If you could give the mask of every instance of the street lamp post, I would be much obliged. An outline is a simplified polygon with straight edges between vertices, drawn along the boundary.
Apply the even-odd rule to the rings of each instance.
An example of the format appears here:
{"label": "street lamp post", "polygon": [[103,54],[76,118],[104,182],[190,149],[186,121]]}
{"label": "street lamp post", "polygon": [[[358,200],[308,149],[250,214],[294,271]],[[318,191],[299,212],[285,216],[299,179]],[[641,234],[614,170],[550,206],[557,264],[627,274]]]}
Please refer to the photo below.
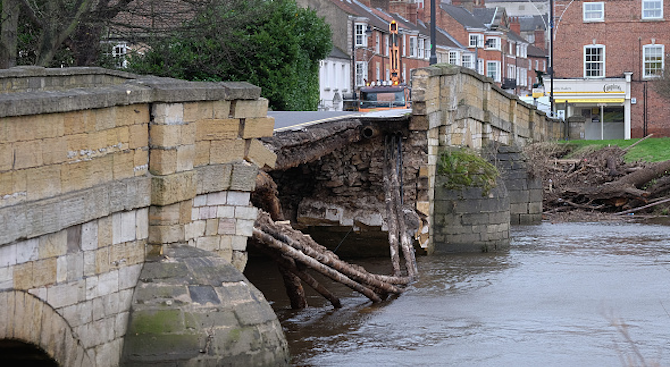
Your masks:
{"label": "street lamp post", "polygon": [[429,61],[429,65],[437,64],[436,49],[436,11],[435,6],[436,0],[431,0],[431,31],[431,52]]}
{"label": "street lamp post", "polygon": [[552,114],[552,118],[554,115],[554,100],[553,96],[554,86],[554,76],[553,63],[554,59],[553,54],[554,25],[554,1],[550,0],[550,51],[549,69],[550,79],[550,97],[549,95],[550,103],[550,110]]}

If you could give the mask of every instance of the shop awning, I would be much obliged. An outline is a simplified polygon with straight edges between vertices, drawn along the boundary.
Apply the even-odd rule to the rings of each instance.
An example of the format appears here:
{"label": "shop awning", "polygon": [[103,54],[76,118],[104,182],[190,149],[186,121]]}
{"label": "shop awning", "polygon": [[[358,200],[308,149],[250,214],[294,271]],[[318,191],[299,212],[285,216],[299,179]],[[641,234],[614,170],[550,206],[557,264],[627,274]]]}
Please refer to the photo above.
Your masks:
{"label": "shop awning", "polygon": [[576,99],[571,98],[569,99],[555,99],[554,103],[586,103],[590,104],[609,103],[624,103],[625,99],[623,98],[598,98],[586,99],[582,98]]}

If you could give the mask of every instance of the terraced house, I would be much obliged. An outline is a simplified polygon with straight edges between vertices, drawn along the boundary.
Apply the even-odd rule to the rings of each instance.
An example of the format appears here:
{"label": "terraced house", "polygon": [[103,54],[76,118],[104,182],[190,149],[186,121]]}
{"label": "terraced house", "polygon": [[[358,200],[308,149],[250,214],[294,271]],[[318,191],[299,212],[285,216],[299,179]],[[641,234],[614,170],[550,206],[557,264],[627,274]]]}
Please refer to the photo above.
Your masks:
{"label": "terraced house", "polygon": [[655,92],[654,83],[661,75],[664,68],[667,50],[665,46],[670,44],[670,23],[666,18],[668,14],[668,0],[588,1],[555,0],[554,74],[556,109],[563,110],[570,119],[571,128],[579,132],[578,138],[594,139],[609,138],[639,138],[652,133],[656,136],[670,136],[670,112],[665,101]]}

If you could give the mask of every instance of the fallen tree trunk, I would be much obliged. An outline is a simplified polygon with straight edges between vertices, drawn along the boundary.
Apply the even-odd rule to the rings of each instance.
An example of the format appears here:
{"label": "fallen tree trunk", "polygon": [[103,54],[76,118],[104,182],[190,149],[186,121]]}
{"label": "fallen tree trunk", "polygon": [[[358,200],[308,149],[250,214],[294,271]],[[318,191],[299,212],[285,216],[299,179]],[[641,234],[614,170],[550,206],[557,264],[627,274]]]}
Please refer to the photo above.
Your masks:
{"label": "fallen tree trunk", "polygon": [[370,289],[352,280],[348,277],[332,268],[326,266],[313,258],[308,256],[286,244],[285,244],[266,233],[254,227],[253,232],[253,237],[260,242],[270,247],[279,251],[283,254],[292,258],[319,272],[335,281],[339,282],[364,295],[376,303],[383,301],[380,297]]}
{"label": "fallen tree trunk", "polygon": [[[389,159],[387,154],[383,168],[383,178],[385,197],[385,201],[386,217],[390,255],[393,269],[393,275],[397,277],[401,276],[401,272],[399,256],[399,248],[398,229],[397,227],[398,221],[393,201],[393,185],[391,177],[392,166],[394,163]],[[386,147],[387,153],[388,151],[388,147]]]}
{"label": "fallen tree trunk", "polygon": [[[328,250],[324,247],[317,244],[308,236],[304,236],[301,232],[291,229],[278,226],[271,223],[266,213],[260,212],[256,223],[260,230],[270,235],[277,240],[280,241],[323,264],[328,266],[360,283],[380,290],[384,294],[399,294],[403,291],[392,284],[383,281],[364,270],[365,269],[355,267],[341,260],[333,253]],[[282,230],[287,231],[293,233],[282,233]]]}

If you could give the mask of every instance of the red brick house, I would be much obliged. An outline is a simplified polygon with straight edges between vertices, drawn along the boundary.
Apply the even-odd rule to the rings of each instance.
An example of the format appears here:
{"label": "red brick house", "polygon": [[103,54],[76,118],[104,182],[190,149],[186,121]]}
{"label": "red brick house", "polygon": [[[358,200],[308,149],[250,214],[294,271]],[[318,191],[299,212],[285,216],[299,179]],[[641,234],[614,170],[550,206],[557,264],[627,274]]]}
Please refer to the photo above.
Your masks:
{"label": "red brick house", "polygon": [[667,100],[663,100],[654,90],[653,84],[662,73],[667,50],[665,46],[670,44],[670,22],[666,18],[670,13],[667,0],[594,1],[573,0],[554,0],[554,98],[556,109],[565,111],[565,117],[575,116],[584,118],[583,137],[588,139],[615,138],[639,138],[652,133],[656,136],[670,136],[670,111]]}

